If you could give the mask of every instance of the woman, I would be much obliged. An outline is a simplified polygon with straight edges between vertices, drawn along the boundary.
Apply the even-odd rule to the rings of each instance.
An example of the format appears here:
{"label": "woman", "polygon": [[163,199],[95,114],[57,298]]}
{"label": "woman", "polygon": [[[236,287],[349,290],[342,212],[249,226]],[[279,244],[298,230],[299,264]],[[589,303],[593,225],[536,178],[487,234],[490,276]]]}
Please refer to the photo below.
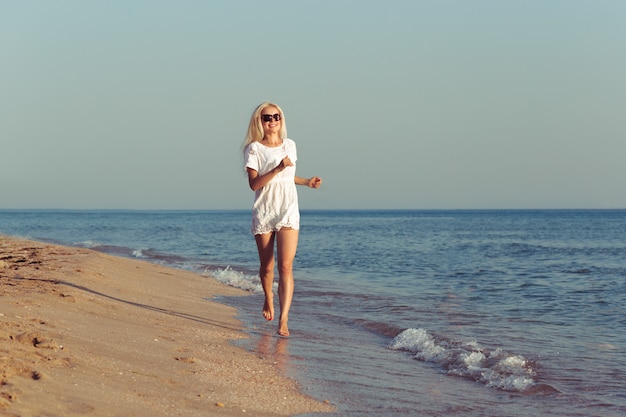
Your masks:
{"label": "woman", "polygon": [[252,114],[244,144],[244,165],[247,172],[249,185],[255,194],[252,212],[252,232],[255,236],[260,262],[259,274],[265,297],[263,312],[264,318],[269,321],[274,319],[273,285],[274,277],[274,244],[276,243],[279,279],[278,288],[280,310],[278,334],[282,336],[289,336],[288,316],[293,297],[294,281],[292,269],[297,247],[300,216],[298,205],[296,185],[305,185],[312,188],[319,188],[322,182],[321,178],[315,176],[308,179],[296,176],[295,164],[297,157],[295,141],[287,138],[286,124],[283,111],[278,105],[266,102],[258,106]]}

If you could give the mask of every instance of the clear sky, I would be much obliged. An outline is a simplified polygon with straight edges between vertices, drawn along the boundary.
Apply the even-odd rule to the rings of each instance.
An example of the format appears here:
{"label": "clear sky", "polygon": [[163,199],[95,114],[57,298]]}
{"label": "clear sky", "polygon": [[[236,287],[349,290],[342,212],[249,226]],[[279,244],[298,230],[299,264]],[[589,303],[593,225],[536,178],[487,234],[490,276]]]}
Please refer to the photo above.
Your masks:
{"label": "clear sky", "polygon": [[298,143],[298,176],[321,176],[325,182],[320,190],[299,188],[301,209],[626,208],[626,0],[438,0],[192,1],[188,0],[0,1],[0,208],[149,209],[249,209],[253,197],[242,170],[240,149],[252,110],[264,100],[275,101],[285,110],[289,136]]}

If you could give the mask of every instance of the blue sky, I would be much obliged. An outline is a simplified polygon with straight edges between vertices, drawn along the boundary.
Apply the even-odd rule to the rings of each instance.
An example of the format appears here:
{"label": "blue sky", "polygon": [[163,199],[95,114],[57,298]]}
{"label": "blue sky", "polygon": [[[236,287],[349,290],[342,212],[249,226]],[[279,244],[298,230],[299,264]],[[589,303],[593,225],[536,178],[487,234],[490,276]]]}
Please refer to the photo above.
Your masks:
{"label": "blue sky", "polygon": [[532,208],[626,208],[626,2],[619,0],[559,0],[323,1],[57,1],[0,2],[0,208],[155,209],[249,209],[253,197],[242,171],[240,149],[252,109],[265,99],[279,103],[285,111],[289,135],[299,146],[298,175],[323,177],[321,190],[299,189],[302,209],[413,208],[417,209]]}

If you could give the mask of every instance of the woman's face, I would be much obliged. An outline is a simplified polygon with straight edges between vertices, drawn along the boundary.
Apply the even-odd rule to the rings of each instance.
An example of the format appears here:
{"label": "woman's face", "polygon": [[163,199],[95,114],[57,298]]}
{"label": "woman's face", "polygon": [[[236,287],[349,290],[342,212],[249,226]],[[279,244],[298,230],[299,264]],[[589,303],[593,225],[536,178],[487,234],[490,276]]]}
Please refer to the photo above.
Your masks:
{"label": "woman's face", "polygon": [[261,121],[263,129],[266,134],[271,133],[276,133],[280,130],[282,121],[282,117],[279,111],[276,107],[271,106],[264,108],[261,112]]}

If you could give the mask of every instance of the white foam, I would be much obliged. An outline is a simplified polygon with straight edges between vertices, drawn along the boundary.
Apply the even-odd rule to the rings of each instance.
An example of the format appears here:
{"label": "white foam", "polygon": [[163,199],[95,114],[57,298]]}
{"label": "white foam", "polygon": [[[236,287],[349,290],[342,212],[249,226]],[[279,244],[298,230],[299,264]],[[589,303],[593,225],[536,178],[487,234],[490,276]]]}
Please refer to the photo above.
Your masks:
{"label": "white foam", "polygon": [[481,364],[485,361],[486,357],[483,353],[474,351],[475,352],[461,354],[461,357],[463,361],[470,370],[475,369],[482,369]]}
{"label": "white foam", "polygon": [[253,276],[234,270],[229,265],[225,268],[221,268],[211,271],[205,270],[204,275],[206,276],[210,276],[227,285],[238,288],[255,293],[262,293],[262,288],[258,276]]}
{"label": "white foam", "polygon": [[432,336],[422,329],[407,329],[395,338],[391,343],[389,347],[395,350],[403,350],[411,352],[415,354],[417,359],[428,361],[434,361],[436,360],[445,354],[445,350],[442,346],[437,346]]}
{"label": "white foam", "polygon": [[97,242],[90,240],[86,240],[88,241],[79,242],[75,242],[74,245],[86,248],[91,249],[101,246],[101,244]]}
{"label": "white foam", "polygon": [[510,391],[522,391],[536,384],[534,379],[535,373],[524,356],[509,354],[498,348],[490,352],[482,347],[475,341],[463,343],[442,338],[436,338],[423,329],[407,329],[394,338],[389,345],[389,349],[407,351],[413,353],[416,359],[441,365],[446,370],[448,375],[458,376],[485,383],[487,386]]}

